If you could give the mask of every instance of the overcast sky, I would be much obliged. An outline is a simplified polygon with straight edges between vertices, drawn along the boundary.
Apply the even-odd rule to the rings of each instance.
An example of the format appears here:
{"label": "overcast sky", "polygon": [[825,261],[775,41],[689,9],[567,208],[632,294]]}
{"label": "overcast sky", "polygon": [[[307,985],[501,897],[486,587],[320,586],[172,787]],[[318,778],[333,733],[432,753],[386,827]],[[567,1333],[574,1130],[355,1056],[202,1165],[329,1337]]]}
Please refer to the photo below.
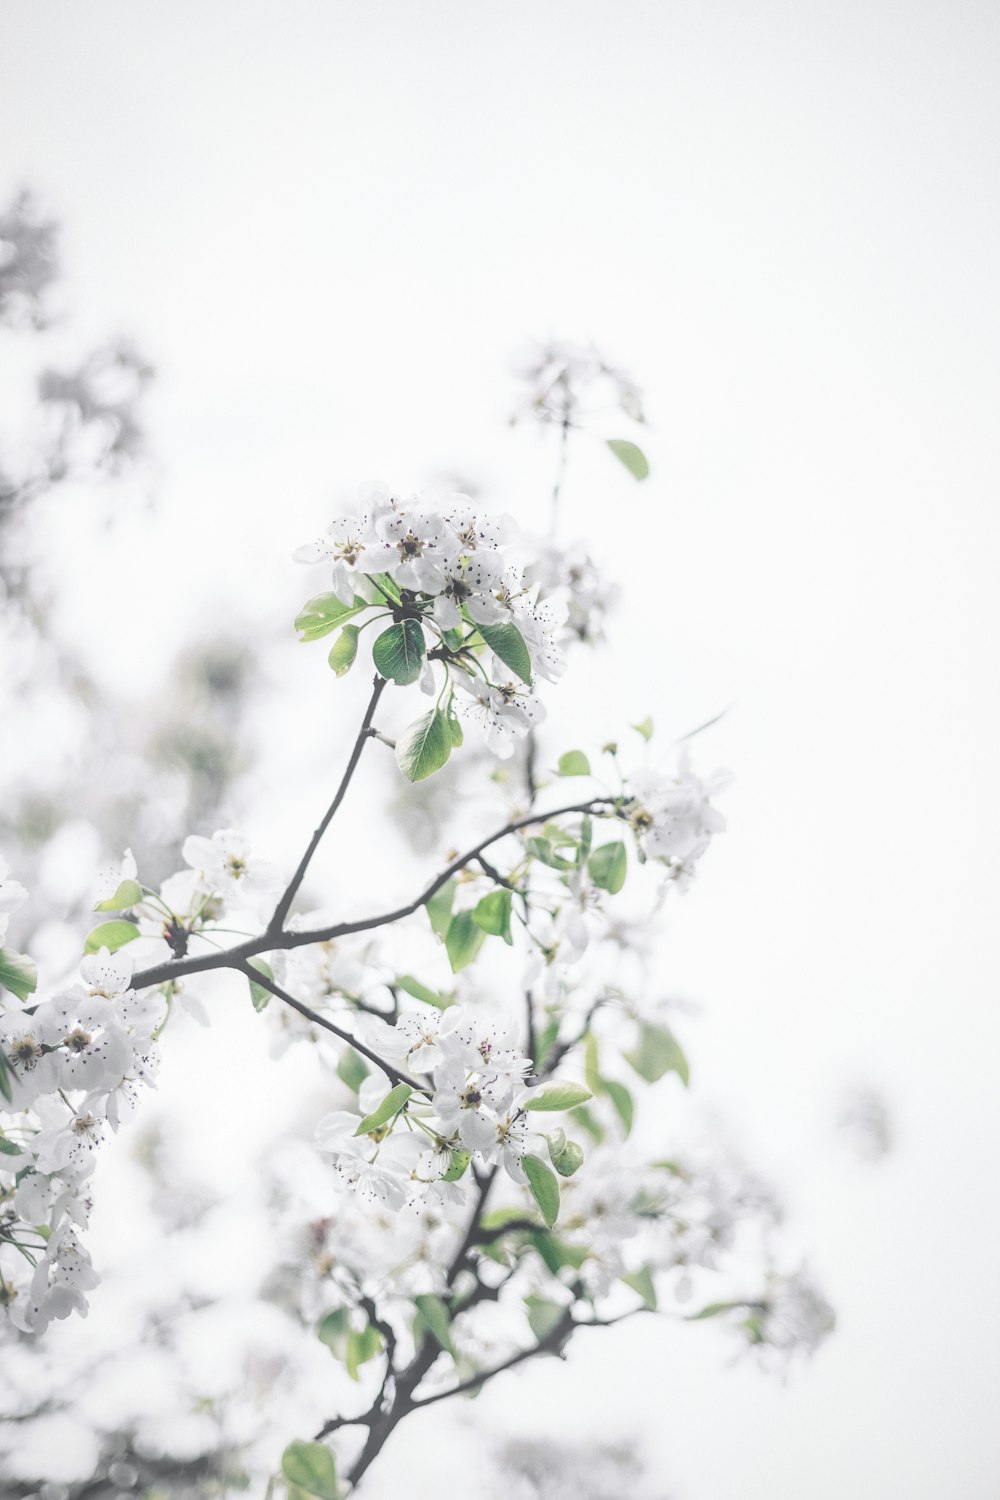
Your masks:
{"label": "overcast sky", "polygon": [[[568,492],[574,522],[629,590],[598,680],[568,682],[552,715],[600,739],[647,712],[676,734],[733,705],[697,752],[736,771],[728,833],[671,919],[665,975],[705,1010],[687,1034],[703,1096],[789,1196],[796,1236],[840,1311],[841,1334],[785,1389],[724,1365],[726,1351],[707,1329],[669,1335],[651,1320],[590,1341],[568,1370],[524,1372],[475,1403],[478,1421],[515,1428],[552,1412],[563,1430],[639,1434],[676,1500],[995,1499],[1000,1472],[997,1136],[996,849],[1000,835],[996,687],[1000,10],[986,3],[482,3],[177,3],[6,0],[0,15],[0,191],[31,183],[63,220],[72,312],[95,337],[129,331],[159,370],[151,421],[162,522],[151,558],[140,523],[122,525],[99,557],[84,554],[63,606],[106,673],[153,670],[192,611],[260,608],[276,629],[304,590],[286,557],[371,476],[408,490],[442,469],[466,475],[523,520],[540,519],[551,459],[528,434],[506,428],[512,354],[532,335],[595,339],[647,389],[651,480],[640,489],[594,444],[573,455]],[[885,1092],[899,1145],[879,1169],[854,1164],[832,1130],[841,1088],[860,1079]],[[443,1411],[401,1437],[396,1464],[443,1463],[429,1441],[457,1420]],[[156,631],[122,632],[120,618],[147,619],[156,595]],[[303,829],[316,806],[307,783],[298,802]]]}

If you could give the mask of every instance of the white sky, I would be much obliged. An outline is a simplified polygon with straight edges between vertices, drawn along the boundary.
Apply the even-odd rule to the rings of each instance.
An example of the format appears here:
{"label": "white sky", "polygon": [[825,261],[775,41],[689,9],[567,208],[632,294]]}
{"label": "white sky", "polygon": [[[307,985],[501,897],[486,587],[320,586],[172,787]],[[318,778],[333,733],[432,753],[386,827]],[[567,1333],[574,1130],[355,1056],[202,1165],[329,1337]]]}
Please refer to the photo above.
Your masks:
{"label": "white sky", "polygon": [[[527,521],[543,497],[549,463],[528,434],[506,432],[510,354],[532,334],[596,339],[647,388],[653,478],[640,491],[594,444],[570,468],[574,521],[631,589],[601,674],[550,704],[573,742],[600,700],[599,739],[647,712],[676,733],[735,703],[699,751],[736,769],[729,832],[670,925],[669,981],[707,1006],[689,1034],[700,1087],[792,1197],[797,1235],[839,1309],[842,1333],[814,1365],[785,1390],[723,1365],[724,1350],[706,1329],[673,1335],[649,1321],[593,1341],[570,1366],[507,1380],[475,1405],[479,1422],[537,1422],[541,1400],[564,1431],[639,1431],[677,1499],[994,1500],[1000,1476],[998,1290],[996,899],[997,396],[1000,108],[1000,11],[985,3],[310,3],[6,2],[0,15],[0,189],[35,184],[65,221],[64,252],[77,314],[94,335],[129,330],[159,369],[152,424],[165,526],[150,557],[140,523],[123,525],[100,558],[84,554],[67,609],[115,673],[162,661],[191,609],[260,611],[276,631],[305,591],[285,559],[363,479],[380,475],[405,490],[443,467],[470,475]],[[900,1146],[881,1170],[852,1167],[830,1131],[841,1085],[860,1077],[886,1090]],[[446,1413],[411,1427],[374,1491],[407,1462],[429,1476],[444,1459],[428,1440],[454,1421]],[[121,618],[147,618],[156,597],[154,640],[118,629]],[[308,782],[294,804],[303,829],[322,795]]]}

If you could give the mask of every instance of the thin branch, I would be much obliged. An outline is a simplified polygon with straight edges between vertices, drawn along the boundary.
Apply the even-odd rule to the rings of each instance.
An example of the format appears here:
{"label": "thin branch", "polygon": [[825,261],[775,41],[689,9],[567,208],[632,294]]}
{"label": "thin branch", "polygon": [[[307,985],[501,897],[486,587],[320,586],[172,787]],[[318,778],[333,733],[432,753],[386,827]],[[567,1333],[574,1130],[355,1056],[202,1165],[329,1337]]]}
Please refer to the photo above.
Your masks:
{"label": "thin branch", "polygon": [[268,935],[273,936],[281,932],[288,912],[302,882],[312,858],[328,826],[343,801],[366,742],[375,733],[370,726],[381,695],[387,684],[386,679],[376,674],[370,699],[349,760],[332,802],[315,831],[292,878],[278,902],[267,928]]}
{"label": "thin branch", "polygon": [[446,882],[499,840],[526,827],[572,813],[590,813],[601,807],[613,807],[617,799],[606,795],[581,803],[568,804],[542,813],[532,813],[511,821],[456,858],[413,900],[394,910],[371,917],[338,923],[322,929],[293,932],[286,930],[276,936],[266,931],[257,937],[218,953],[172,960],[150,967],[135,974],[131,983],[136,989],[149,987],[190,974],[221,968],[242,968],[246,960],[262,952],[292,949],[390,925],[414,913],[426,904]]}
{"label": "thin branch", "polygon": [[248,964],[234,962],[229,966],[246,977],[252,982],[265,988],[276,998],[288,1005],[313,1023],[330,1032],[372,1062],[392,1080],[398,1083],[405,1083],[416,1092],[429,1093],[428,1086],[386,1061],[360,1040],[289,994],[271,978],[255,967]]}

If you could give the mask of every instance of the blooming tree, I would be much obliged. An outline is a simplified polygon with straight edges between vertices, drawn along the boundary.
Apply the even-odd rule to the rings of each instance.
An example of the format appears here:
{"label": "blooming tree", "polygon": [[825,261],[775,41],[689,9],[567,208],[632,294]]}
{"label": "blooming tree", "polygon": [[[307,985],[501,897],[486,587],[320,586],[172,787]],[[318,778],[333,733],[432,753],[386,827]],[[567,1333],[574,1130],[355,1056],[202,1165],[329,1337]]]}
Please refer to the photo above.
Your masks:
{"label": "blooming tree", "polygon": [[[661,1002],[651,998],[650,957],[663,899],[688,889],[724,820],[717,804],[727,778],[697,774],[682,743],[654,759],[652,723],[626,727],[620,742],[565,748],[542,765],[536,733],[567,665],[567,655],[600,637],[614,594],[584,549],[521,536],[513,522],[461,494],[435,490],[409,498],[378,482],[362,486],[357,505],[295,554],[321,578],[295,622],[303,642],[325,641],[333,674],[368,673],[372,687],[338,785],[293,871],[281,870],[232,828],[186,837],[182,867],[158,885],[146,882],[130,851],[101,875],[78,977],[40,989],[33,960],[10,945],[0,951],[0,1093],[0,1304],[7,1338],[39,1337],[53,1320],[84,1312],[97,1277],[84,1244],[100,1142],[123,1126],[155,1079],[177,1009],[203,1010],[198,977],[225,970],[239,975],[277,1050],[312,1044],[324,1057],[331,1107],[316,1121],[314,1147],[285,1185],[281,1204],[299,1313],[364,1392],[353,1411],[332,1411],[316,1433],[291,1433],[270,1488],[331,1500],[359,1483],[401,1420],[542,1355],[562,1355],[578,1333],[642,1314],[726,1321],[770,1361],[816,1346],[833,1323],[828,1307],[803,1275],[776,1270],[766,1233],[774,1215],[768,1195],[725,1160],[682,1159],[659,1129],[653,1151],[640,1124],[664,1090],[688,1085],[688,1061]],[[398,776],[418,787],[459,761],[491,807],[491,821],[465,835],[398,906],[372,896],[359,915],[300,908],[305,878],[366,753],[392,754]],[[641,422],[638,391],[591,349],[546,346],[527,362],[528,392],[519,410],[559,430],[553,523],[572,432],[589,434],[588,390],[609,388],[615,411]],[[731,1262],[752,1234],[762,1265],[757,1285],[734,1289]],[[0,940],[28,894],[5,866],[0,872]],[[638,480],[649,471],[636,443],[610,438],[610,450]],[[459,786],[453,800],[457,820],[472,804]]]}

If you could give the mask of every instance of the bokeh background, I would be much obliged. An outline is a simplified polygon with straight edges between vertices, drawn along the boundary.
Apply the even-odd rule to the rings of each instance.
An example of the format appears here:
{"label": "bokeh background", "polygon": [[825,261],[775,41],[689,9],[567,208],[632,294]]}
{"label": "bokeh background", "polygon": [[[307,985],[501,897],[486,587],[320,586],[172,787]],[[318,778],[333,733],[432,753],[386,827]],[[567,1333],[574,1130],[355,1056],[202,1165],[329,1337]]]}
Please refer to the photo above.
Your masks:
{"label": "bokeh background", "polygon": [[[50,662],[34,692],[18,692],[3,735],[5,797],[31,806],[41,888],[54,909],[80,901],[86,869],[146,807],[128,839],[169,868],[168,840],[216,804],[282,859],[292,859],[316,816],[365,684],[332,684],[288,624],[310,584],[287,560],[371,476],[405,489],[451,473],[527,523],[542,521],[556,453],[534,430],[510,426],[513,357],[530,337],[592,339],[645,388],[651,479],[636,486],[597,443],[572,450],[565,517],[625,589],[604,653],[549,697],[560,743],[605,739],[648,712],[668,739],[729,708],[696,745],[699,766],[730,765],[729,830],[669,919],[664,981],[701,1013],[684,1023],[699,1110],[777,1185],[790,1207],[789,1234],[838,1308],[839,1333],[785,1385],[730,1357],[713,1332],[640,1321],[582,1343],[566,1367],[529,1368],[456,1413],[440,1408],[403,1428],[369,1482],[373,1494],[433,1495],[500,1466],[491,1442],[557,1433],[636,1449],[655,1495],[993,1500],[1000,1482],[998,1288],[996,913],[998,252],[1000,248],[1000,13],[988,3],[517,3],[153,4],[146,0],[7,0],[0,15],[0,202],[29,185],[62,223],[53,359],[124,336],[155,370],[141,401],[145,444],[111,487],[78,480],[45,499],[18,567],[30,566],[42,624],[88,692],[69,706]],[[156,1108],[184,1181],[157,1236],[165,1307],[186,1252],[202,1299],[223,1298],[253,1270],[252,1226],[222,1212],[214,1251],[187,1249],[185,1205],[227,1183],[235,1202],[286,1103],[246,1010],[222,992],[216,1026],[184,1043]],[[122,1136],[101,1170],[94,1251],[137,1285],[150,1271],[149,1219]],[[98,1294],[75,1359],[116,1358],[123,1412],[144,1384],[136,1321],[111,1313]],[[23,441],[17,398],[35,345],[19,334],[3,367],[5,454]],[[390,783],[372,772],[349,825],[359,840]],[[80,1427],[35,1439],[82,1465]],[[71,937],[54,917],[46,938],[59,956]],[[223,1322],[200,1353],[228,1347]]]}

